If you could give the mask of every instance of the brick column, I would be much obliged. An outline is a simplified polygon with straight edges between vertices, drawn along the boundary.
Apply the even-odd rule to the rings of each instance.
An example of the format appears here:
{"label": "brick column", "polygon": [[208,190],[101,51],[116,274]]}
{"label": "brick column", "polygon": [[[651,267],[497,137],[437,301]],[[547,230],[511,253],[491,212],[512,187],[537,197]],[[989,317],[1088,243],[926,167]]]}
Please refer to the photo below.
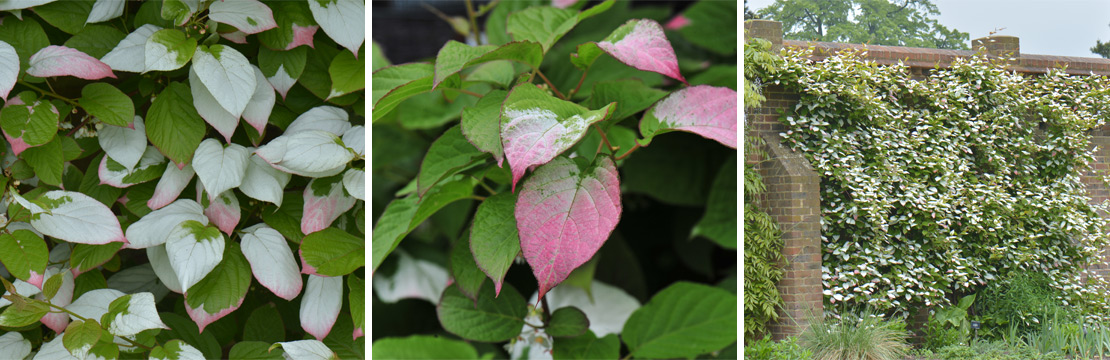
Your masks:
{"label": "brick column", "polygon": [[775,340],[798,334],[806,328],[809,316],[822,316],[823,306],[821,277],[820,196],[820,178],[803,156],[781,146],[779,135],[763,133],[769,159],[764,160],[759,170],[767,186],[765,210],[775,218],[783,232],[782,237],[784,244],[783,253],[787,260],[784,278],[776,285],[785,303],[778,322],[768,326]]}
{"label": "brick column", "polygon": [[782,48],[783,42],[783,31],[781,22],[766,20],[747,20],[744,24],[744,29],[745,43],[751,38],[760,38],[768,40],[772,43],[772,52],[777,53]]}
{"label": "brick column", "polygon": [[972,51],[978,51],[982,48],[988,54],[1001,57],[1009,57],[1020,58],[1020,42],[1018,37],[999,35],[984,37],[971,40],[971,47]]}

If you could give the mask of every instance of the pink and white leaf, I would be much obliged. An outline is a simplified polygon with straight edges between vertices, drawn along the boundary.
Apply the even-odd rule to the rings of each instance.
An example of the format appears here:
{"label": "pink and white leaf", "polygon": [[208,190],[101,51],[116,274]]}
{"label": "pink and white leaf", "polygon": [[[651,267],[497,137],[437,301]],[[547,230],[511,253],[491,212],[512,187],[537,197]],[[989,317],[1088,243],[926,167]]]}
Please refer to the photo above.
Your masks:
{"label": "pink and white leaf", "polygon": [[194,154],[192,163],[198,177],[208,194],[208,199],[213,202],[217,196],[233,188],[240,186],[246,171],[249,155],[247,148],[237,144],[221,145],[218,140],[210,138],[201,142]]}
{"label": "pink and white leaf", "polygon": [[208,224],[209,220],[204,214],[204,210],[198,202],[188,199],[180,199],[166,206],[149,213],[128,227],[127,236],[130,241],[129,248],[138,249],[161,245],[165,243],[170,237],[169,229],[173,229],[183,222],[191,220],[199,222],[204,225]]}
{"label": "pink and white leaf", "polygon": [[673,18],[669,21],[667,23],[664,27],[669,30],[677,30],[682,28],[690,24],[690,20],[683,15],[684,14],[679,14]]}
{"label": "pink and white leaf", "polygon": [[209,47],[199,46],[195,52],[192,59],[191,73],[195,73],[200,82],[191,82],[190,86],[194,87],[202,84],[215,99],[218,104],[232,116],[237,119],[242,113],[253,94],[257,85],[253,67],[244,55],[230,47],[222,45],[213,45]]}
{"label": "pink and white leaf", "polygon": [[5,42],[0,41],[0,98],[6,99],[14,86],[17,80],[20,67],[19,58],[14,47]]}
{"label": "pink and white leaf", "polygon": [[354,157],[337,136],[329,132],[320,130],[309,130],[290,135],[284,134],[272,140],[255,151],[258,156],[280,171],[292,174],[315,178],[332,176],[340,173]]}
{"label": "pink and white leaf", "polygon": [[92,7],[88,17],[85,23],[87,24],[107,21],[121,16],[123,12],[125,2],[116,0],[96,0]]}
{"label": "pink and white leaf", "polygon": [[110,66],[78,50],[62,46],[51,45],[40,50],[29,58],[29,66],[26,71],[30,75],[40,77],[72,76],[88,80],[95,80],[107,77],[115,78]]}
{"label": "pink and white leaf", "polygon": [[226,239],[218,231],[214,233],[197,229],[197,221],[186,221],[169,230],[169,235],[165,244],[170,263],[183,289],[187,290],[202,279],[216,267],[221,262]]}
{"label": "pink and white leaf", "polygon": [[538,168],[530,179],[525,183],[517,201],[515,213],[523,253],[539,283],[539,297],[543,296],[546,292],[560,283],[576,268],[590,260],[607,239],[619,220],[621,209],[619,181],[616,167],[610,157],[600,156],[583,171],[573,161],[562,156]]}
{"label": "pink and white leaf", "polygon": [[318,106],[307,111],[299,116],[291,123],[287,126],[283,135],[291,135],[307,131],[316,130],[320,130],[328,132],[338,136],[343,136],[345,132],[352,127],[350,123],[348,114],[343,109],[331,106]]}
{"label": "pink and white leaf", "polygon": [[[44,277],[48,279],[56,274],[61,274],[62,278],[62,283],[53,297],[49,299],[45,299],[45,294],[40,293],[35,298],[41,301],[46,301],[56,306],[65,307],[72,302],[75,285],[73,272],[55,266],[46,269]],[[63,333],[70,320],[70,316],[62,312],[51,312],[44,316],[40,321],[45,325],[57,333]]]}
{"label": "pink and white leaf", "polygon": [[157,210],[166,206],[175,201],[194,176],[195,173],[191,164],[187,164],[184,168],[179,169],[175,166],[167,166],[163,174],[155,188],[153,196],[148,200],[147,205],[151,210]]}
{"label": "pink and white leaf", "polygon": [[552,0],[551,5],[556,8],[563,9],[567,8],[577,3],[580,0]]}
{"label": "pink and white leaf", "polygon": [[101,58],[101,61],[110,66],[113,70],[130,72],[141,73],[146,71],[146,44],[148,39],[156,32],[163,29],[162,28],[151,24],[147,24],[140,27],[129,34],[114,48],[108,53]]}
{"label": "pink and white leaf", "polygon": [[264,286],[279,297],[290,301],[300,294],[303,285],[299,267],[287,242],[281,234],[272,228],[264,224],[258,224],[243,230],[241,238],[242,252],[250,264],[254,277]]}
{"label": "pink and white leaf", "polygon": [[[110,156],[103,157],[98,169],[98,175],[100,180],[100,184],[120,188],[125,188],[137,184],[134,182],[129,182],[125,179],[134,173],[158,166],[166,162],[166,159],[156,147],[147,145],[136,167],[131,170],[126,169],[118,170],[109,170],[108,163]],[[110,160],[115,161],[115,159]]]}
{"label": "pink and white leaf", "polygon": [[299,46],[306,45],[313,49],[314,47],[313,39],[316,32],[320,27],[318,25],[302,26],[296,24],[292,24],[293,34],[293,39],[284,50],[288,51]]}
{"label": "pink and white leaf", "polygon": [[332,2],[308,1],[310,10],[315,20],[328,36],[340,45],[348,49],[357,57],[358,51],[365,38],[364,27],[365,29],[365,6],[363,0],[337,0]]}
{"label": "pink and white leaf", "polygon": [[241,219],[241,208],[238,200],[231,189],[222,193],[210,202],[204,213],[209,219],[211,223],[216,225],[219,230],[230,236],[235,227]]}
{"label": "pink and white leaf", "polygon": [[189,74],[190,89],[193,99],[193,104],[199,115],[222,135],[227,143],[231,143],[231,138],[239,122],[239,117],[230,113],[222,107],[216,99],[200,81],[198,76],[195,71],[195,67],[190,67]]}
{"label": "pink and white leaf", "polygon": [[341,215],[352,208],[356,201],[356,199],[345,194],[341,178],[318,179],[312,180],[304,190],[304,203],[301,226],[302,233],[308,234],[325,229]]}
{"label": "pink and white leaf", "polygon": [[113,335],[120,336],[132,336],[149,329],[169,329],[169,327],[163,323],[158,314],[153,294],[149,292],[141,292],[120,297],[127,299],[126,311],[117,314],[108,321],[104,321],[108,324],[108,329]]}
{"label": "pink and white leaf", "polygon": [[159,281],[170,290],[180,294],[184,293],[177,275],[169,261],[169,257],[164,244],[161,245],[146,247],[146,253],[153,270]]}
{"label": "pink and white leaf", "polygon": [[273,17],[272,10],[264,4],[256,0],[238,0],[234,1],[217,1],[212,3],[209,8],[209,18],[217,22],[226,24],[234,27],[247,34],[254,34],[277,27],[277,24]]}
{"label": "pink and white leaf", "polygon": [[697,134],[735,149],[738,145],[737,130],[738,126],[737,113],[737,92],[729,88],[698,85],[680,90],[663,99],[647,112],[641,124],[641,131],[647,138],[657,133],[669,130],[679,130]]}
{"label": "pink and white leaf", "polygon": [[327,336],[338,317],[342,303],[343,291],[343,276],[325,277],[314,275],[309,275],[304,294],[301,301],[299,318],[303,329],[321,341]]}
{"label": "pink and white leaf", "polygon": [[48,203],[36,217],[32,217],[31,224],[34,228],[43,234],[68,242],[95,245],[106,244],[110,242],[120,242],[127,243],[118,220],[112,210],[99,201],[81,193],[61,190],[55,190],[43,194],[41,198],[46,199]]}
{"label": "pink and white leaf", "polygon": [[598,43],[599,47],[621,62],[640,70],[656,72],[686,83],[685,79],[680,73],[676,55],[663,30],[659,23],[650,19],[633,19],[621,26],[603,41]]}
{"label": "pink and white leaf", "polygon": [[276,100],[276,96],[274,90],[271,86],[264,86],[268,83],[266,77],[258,67],[251,65],[254,69],[257,85],[254,93],[243,112],[242,116],[244,120],[256,130],[259,134],[263,134],[268,123],[269,118]]}
{"label": "pink and white leaf", "polygon": [[239,187],[239,190],[249,197],[258,200],[272,203],[280,207],[282,203],[284,193],[283,189],[287,185],[291,178],[290,174],[282,172],[266,163],[263,159],[256,155],[252,155],[249,162],[242,182]]}
{"label": "pink and white leaf", "polygon": [[147,140],[144,122],[140,116],[135,116],[133,122],[133,128],[122,127],[105,124],[98,132],[97,136],[99,144],[111,158],[131,171],[143,156],[147,146]]}
{"label": "pink and white leaf", "polygon": [[115,289],[106,288],[91,290],[83,294],[69,305],[64,307],[77,315],[70,315],[72,320],[79,320],[78,316],[91,319],[99,319],[108,312],[111,302],[127,294]]}
{"label": "pink and white leaf", "polygon": [[220,33],[220,36],[225,39],[234,43],[241,44],[247,44],[247,40],[246,38],[248,34],[241,31],[236,30],[236,31],[224,33]]}
{"label": "pink and white leaf", "polygon": [[280,94],[284,100],[290,88],[296,83],[297,79],[290,76],[284,68],[284,65],[280,65],[274,76],[267,78],[268,82],[274,90]]}
{"label": "pink and white leaf", "polygon": [[317,340],[297,340],[299,341],[280,342],[281,347],[285,353],[286,359],[309,360],[331,360],[339,357],[322,342]]}
{"label": "pink and white leaf", "polygon": [[[206,326],[238,309],[242,304],[244,298],[239,298],[235,306],[220,310],[215,313],[210,313],[204,310],[204,304],[199,305],[197,308],[194,308],[186,301],[184,305],[187,313],[190,317],[198,326],[200,331],[202,332]],[[186,293],[186,299],[188,296]]]}

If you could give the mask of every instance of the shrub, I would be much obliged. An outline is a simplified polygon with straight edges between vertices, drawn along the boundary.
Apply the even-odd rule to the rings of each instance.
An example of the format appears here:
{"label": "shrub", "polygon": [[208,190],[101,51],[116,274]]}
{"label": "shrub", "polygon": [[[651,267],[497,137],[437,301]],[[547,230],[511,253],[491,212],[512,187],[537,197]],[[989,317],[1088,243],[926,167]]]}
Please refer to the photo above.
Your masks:
{"label": "shrub", "polygon": [[858,312],[848,312],[838,315],[832,315],[816,319],[811,319],[809,327],[803,332],[800,339],[804,349],[812,353],[815,360],[852,360],[856,359],[879,360],[901,359],[909,353],[910,346],[906,341],[909,335],[905,330],[905,322],[897,318],[888,319],[870,310],[863,310]]}
{"label": "shrub", "polygon": [[748,342],[744,347],[744,358],[747,360],[807,360],[811,359],[812,355],[808,350],[803,349],[799,343],[797,337],[789,337],[783,340],[775,342],[768,336],[761,339]]}
{"label": "shrub", "polygon": [[977,305],[978,311],[984,321],[984,326],[999,329],[1008,329],[1012,326],[1019,335],[1041,329],[1041,323],[1051,318],[1055,318],[1067,322],[1079,321],[1081,316],[1075,307],[1062,304],[1060,300],[1064,294],[1062,290],[1051,286],[1050,280],[1046,275],[1032,272],[1018,272],[1009,277],[988,284],[981,293],[982,299]]}
{"label": "shrub", "polygon": [[0,28],[0,127],[6,140],[0,184],[5,210],[0,228],[0,256],[5,294],[0,321],[2,358],[24,358],[34,349],[38,358],[241,358],[326,356],[364,358],[364,123],[363,1],[48,1],[4,2]]}

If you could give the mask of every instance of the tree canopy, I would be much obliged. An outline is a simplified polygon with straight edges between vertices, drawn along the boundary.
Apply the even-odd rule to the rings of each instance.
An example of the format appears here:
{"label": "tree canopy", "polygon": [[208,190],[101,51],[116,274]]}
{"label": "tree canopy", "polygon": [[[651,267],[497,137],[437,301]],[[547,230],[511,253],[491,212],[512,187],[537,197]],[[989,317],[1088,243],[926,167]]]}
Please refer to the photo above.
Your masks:
{"label": "tree canopy", "polygon": [[779,0],[757,12],[763,18],[783,22],[784,38],[798,40],[825,41],[949,49],[968,49],[969,34],[945,27],[930,17],[941,14],[931,0]]}
{"label": "tree canopy", "polygon": [[1104,43],[1100,40],[1096,40],[1096,45],[1090,48],[1091,52],[1100,56],[1104,58],[1110,58],[1110,41]]}

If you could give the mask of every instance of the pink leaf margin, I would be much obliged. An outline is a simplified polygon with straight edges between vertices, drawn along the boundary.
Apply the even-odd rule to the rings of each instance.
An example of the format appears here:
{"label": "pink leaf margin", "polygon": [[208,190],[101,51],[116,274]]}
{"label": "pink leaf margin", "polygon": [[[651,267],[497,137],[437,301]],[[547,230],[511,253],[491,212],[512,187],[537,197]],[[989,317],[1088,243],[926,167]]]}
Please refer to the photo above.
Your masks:
{"label": "pink leaf margin", "polygon": [[656,132],[671,129],[690,132],[718,142],[736,150],[738,143],[737,130],[738,126],[737,109],[737,92],[729,88],[704,85],[699,85],[682,89],[670,95],[655,105],[649,112],[650,116],[646,116],[640,126],[643,133],[646,126],[652,126],[645,123],[653,120],[649,117],[655,117],[659,127]]}
{"label": "pink leaf margin", "polygon": [[[666,37],[662,27],[658,22],[650,19],[633,19],[621,27],[633,26],[632,30],[619,39],[607,40],[597,43],[599,47],[621,62],[640,70],[656,72],[683,82],[688,83],[679,71],[676,53]],[[617,31],[622,31],[619,27]]]}
{"label": "pink leaf margin", "polygon": [[62,46],[51,45],[39,51],[30,57],[29,61],[30,67],[25,71],[32,76],[41,77],[72,76],[88,80],[95,80],[107,77],[115,78],[110,66],[78,50]]}

